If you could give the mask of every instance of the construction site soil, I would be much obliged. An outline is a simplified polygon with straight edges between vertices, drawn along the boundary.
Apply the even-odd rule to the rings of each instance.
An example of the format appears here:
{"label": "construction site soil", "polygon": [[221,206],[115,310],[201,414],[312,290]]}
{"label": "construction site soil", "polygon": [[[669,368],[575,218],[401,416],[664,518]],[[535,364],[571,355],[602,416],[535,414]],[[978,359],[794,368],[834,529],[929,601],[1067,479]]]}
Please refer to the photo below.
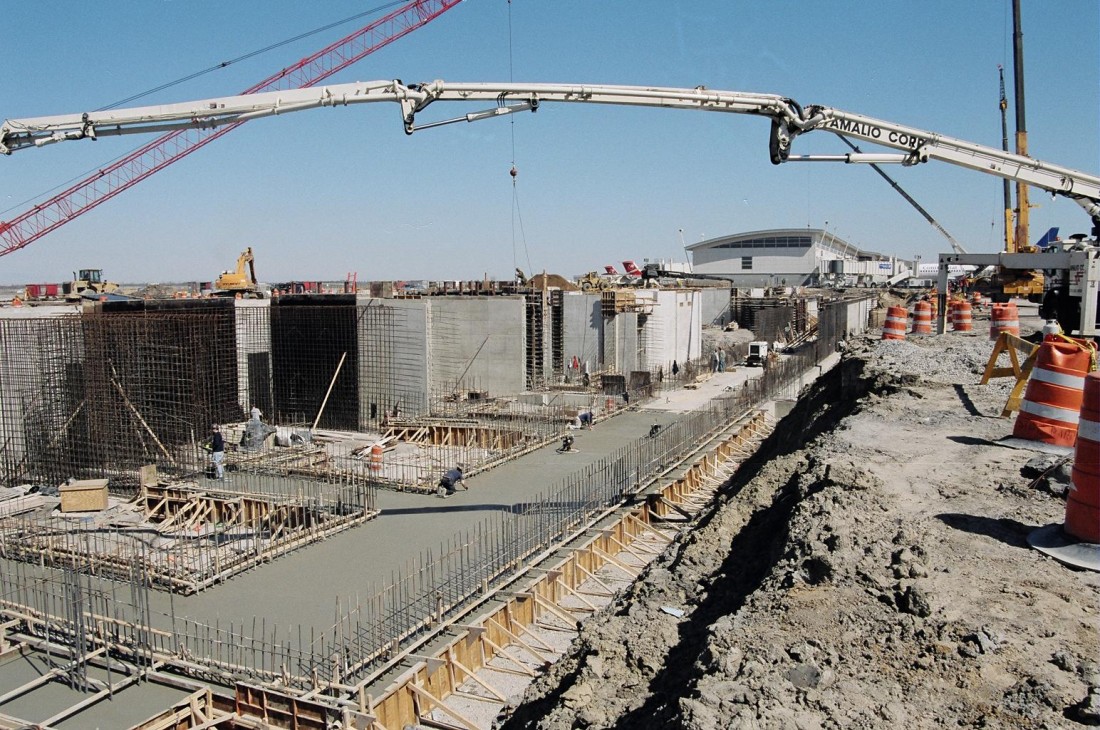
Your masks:
{"label": "construction site soil", "polygon": [[992,348],[985,334],[952,334],[897,341],[850,340],[840,364],[816,382],[753,458],[740,468],[693,530],[684,533],[625,591],[584,625],[566,655],[528,688],[526,695],[498,725],[505,728],[933,728],[938,727],[1061,728],[1100,724],[1100,665],[1098,661],[1099,576],[1064,566],[1027,546],[1031,529],[1064,520],[1064,470],[1037,480],[1029,462],[1043,453],[1003,439],[1011,435],[1012,420],[999,417],[1012,384],[1008,379],[978,384]]}

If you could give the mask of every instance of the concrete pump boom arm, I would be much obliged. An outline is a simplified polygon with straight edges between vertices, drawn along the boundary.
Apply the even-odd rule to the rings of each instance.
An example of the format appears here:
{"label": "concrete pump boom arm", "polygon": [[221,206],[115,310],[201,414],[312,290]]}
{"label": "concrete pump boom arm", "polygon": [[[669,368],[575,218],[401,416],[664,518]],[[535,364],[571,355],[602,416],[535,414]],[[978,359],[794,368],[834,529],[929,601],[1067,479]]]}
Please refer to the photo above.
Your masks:
{"label": "concrete pump boom arm", "polygon": [[[1100,177],[998,149],[815,104],[804,108],[789,98],[778,95],[705,89],[600,85],[452,83],[439,80],[424,84],[404,84],[399,81],[372,81],[250,94],[165,105],[56,116],[7,120],[0,128],[0,154],[61,141],[127,134],[156,133],[188,128],[208,128],[308,109],[374,102],[399,103],[406,133],[460,121],[474,121],[522,111],[535,111],[542,102],[570,102],[653,107],[748,114],[768,117],[772,121],[769,154],[774,165],[789,161],[824,161],[915,164],[936,160],[1034,186],[1074,200],[1086,210],[1096,226],[1100,227]],[[895,153],[858,153],[791,156],[791,145],[798,135],[819,129],[899,150]],[[435,101],[492,102],[496,107],[447,120],[415,126],[416,115]]]}

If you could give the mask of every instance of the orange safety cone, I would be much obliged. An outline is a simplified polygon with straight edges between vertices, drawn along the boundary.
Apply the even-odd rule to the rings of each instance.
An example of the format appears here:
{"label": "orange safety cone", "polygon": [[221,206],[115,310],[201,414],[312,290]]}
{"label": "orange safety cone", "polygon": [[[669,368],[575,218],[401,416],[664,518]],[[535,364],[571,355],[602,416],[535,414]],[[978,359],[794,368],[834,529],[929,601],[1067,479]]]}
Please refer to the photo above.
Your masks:
{"label": "orange safety cone", "polygon": [[883,327],[881,340],[905,340],[908,314],[906,309],[901,306],[890,306],[887,310],[887,315]]}
{"label": "orange safety cone", "polygon": [[914,334],[932,334],[932,303],[922,300],[917,302],[914,308],[913,323],[913,327],[911,331]]}
{"label": "orange safety cone", "polygon": [[18,296],[14,296],[11,301],[11,306],[17,308],[23,306],[23,302]]}
{"label": "orange safety cone", "polygon": [[998,304],[994,303],[990,317],[990,341],[996,340],[1003,331],[1018,337],[1020,333],[1018,310],[1014,303]]}
{"label": "orange safety cone", "polygon": [[1089,543],[1100,543],[1100,372],[1093,372],[1085,378],[1084,394],[1079,423],[1071,485],[1067,500],[1065,522],[1065,532]]}
{"label": "orange safety cone", "polygon": [[1076,439],[1082,404],[1085,378],[1095,362],[1096,347],[1090,342],[1058,336],[1048,336],[1041,344],[1013,429],[1014,437],[1060,446],[1072,447]]}

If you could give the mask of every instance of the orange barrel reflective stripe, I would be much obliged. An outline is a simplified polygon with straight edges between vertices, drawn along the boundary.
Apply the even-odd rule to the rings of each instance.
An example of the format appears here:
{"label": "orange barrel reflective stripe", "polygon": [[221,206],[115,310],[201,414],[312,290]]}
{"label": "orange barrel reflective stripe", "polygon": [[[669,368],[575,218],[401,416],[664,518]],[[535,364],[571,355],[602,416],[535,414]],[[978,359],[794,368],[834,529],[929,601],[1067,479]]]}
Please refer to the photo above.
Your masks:
{"label": "orange barrel reflective stripe", "polygon": [[1013,436],[1055,445],[1072,447],[1075,443],[1083,400],[1084,378],[1091,368],[1095,350],[1092,344],[1057,336],[1048,336],[1040,345],[1035,365],[1030,376],[1013,429]]}
{"label": "orange barrel reflective stripe", "polygon": [[904,307],[898,306],[890,306],[887,310],[887,316],[883,326],[882,337],[883,340],[906,340],[907,315],[907,311]]}
{"label": "orange barrel reflective stripe", "polygon": [[917,302],[914,308],[914,317],[912,333],[917,334],[932,334],[932,306],[930,302],[922,300]]}
{"label": "orange barrel reflective stripe", "polygon": [[381,471],[383,464],[383,447],[379,444],[374,444],[370,450],[369,470],[374,472]]}
{"label": "orange barrel reflective stripe", "polygon": [[953,331],[968,332],[972,330],[972,310],[969,302],[963,300],[955,303],[952,321]]}
{"label": "orange barrel reflective stripe", "polygon": [[1067,499],[1064,529],[1068,534],[1090,543],[1100,543],[1100,372],[1093,372],[1085,378],[1084,394],[1079,423],[1071,485]]}
{"label": "orange barrel reflective stripe", "polygon": [[1018,311],[1015,303],[997,304],[992,304],[992,312],[990,316],[990,340],[996,340],[999,336],[1001,332],[1007,332],[1018,337],[1020,333]]}

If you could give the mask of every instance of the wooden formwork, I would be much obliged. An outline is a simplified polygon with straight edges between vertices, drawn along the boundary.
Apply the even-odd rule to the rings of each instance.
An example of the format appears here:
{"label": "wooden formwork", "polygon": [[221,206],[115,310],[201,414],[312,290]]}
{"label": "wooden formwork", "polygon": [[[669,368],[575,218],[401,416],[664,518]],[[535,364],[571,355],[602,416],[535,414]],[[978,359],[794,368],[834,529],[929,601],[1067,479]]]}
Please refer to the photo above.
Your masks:
{"label": "wooden formwork", "polygon": [[184,529],[206,522],[253,529],[270,528],[276,533],[295,530],[315,522],[315,506],[302,499],[278,498],[260,494],[238,494],[203,490],[190,485],[159,485],[144,486],[141,500],[145,518],[158,524],[162,531]]}
{"label": "wooden formwork", "polygon": [[385,432],[384,437],[393,437],[409,443],[470,448],[480,448],[499,451],[505,451],[521,445],[525,438],[520,430],[495,428],[476,425],[426,424],[424,425],[396,425],[388,427]]}
{"label": "wooden formwork", "polygon": [[[475,623],[459,627],[462,631],[444,648],[431,656],[409,656],[416,664],[395,680],[379,698],[369,698],[361,708],[373,729],[390,730],[420,724],[433,709],[444,713],[455,726],[479,730],[478,725],[445,702],[451,696],[479,699],[459,688],[470,679],[503,705],[506,697],[477,673],[498,658],[509,669],[493,666],[494,671],[511,671],[534,677],[537,671],[516,654],[550,663],[548,648],[528,628],[547,617],[574,627],[596,608],[584,595],[611,597],[616,592],[596,575],[604,566],[613,566],[633,580],[643,568],[627,563],[622,557],[629,554],[646,564],[675,538],[655,525],[674,514],[684,519],[692,518],[699,494],[726,481],[732,472],[731,463],[745,459],[766,434],[769,424],[763,413],[757,413],[741,429],[698,458],[684,473],[646,498],[645,502],[624,514],[621,519],[591,535],[587,541],[549,569],[545,569],[520,592],[498,592],[505,602],[481,616]],[[582,606],[566,608],[560,605],[565,597],[578,598]]]}

